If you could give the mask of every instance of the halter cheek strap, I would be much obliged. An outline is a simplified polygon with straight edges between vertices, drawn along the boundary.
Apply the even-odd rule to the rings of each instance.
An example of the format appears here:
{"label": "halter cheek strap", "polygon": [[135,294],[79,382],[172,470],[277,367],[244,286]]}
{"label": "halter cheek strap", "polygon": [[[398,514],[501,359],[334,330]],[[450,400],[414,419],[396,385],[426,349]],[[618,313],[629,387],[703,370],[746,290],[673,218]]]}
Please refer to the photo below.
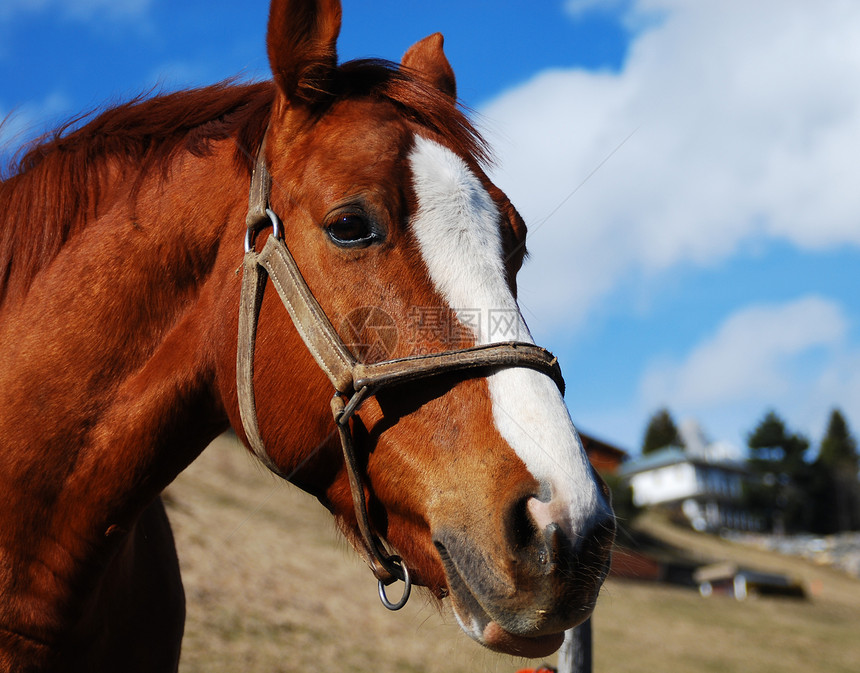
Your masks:
{"label": "halter cheek strap", "polygon": [[[358,362],[343,342],[306,283],[285,243],[279,218],[268,206],[271,178],[265,163],[264,142],[259,150],[251,181],[240,305],[237,357],[237,389],[240,415],[248,443],[261,462],[278,475],[288,478],[273,461],[266,450],[259,431],[253,385],[255,341],[259,316],[267,280],[271,280],[304,343],[333,386],[332,413],[340,439],[360,535],[368,554],[368,562],[379,582],[380,597],[388,609],[400,609],[408,600],[411,584],[408,571],[400,558],[387,553],[371,527],[349,421],[365,399],[384,388],[453,372],[465,372],[472,376],[485,376],[495,368],[524,367],[534,369],[552,378],[563,393],[564,382],[556,359],[549,351],[529,343],[508,342],[367,364]],[[392,603],[386,596],[384,587],[398,579],[405,582],[404,593],[399,601]],[[270,225],[273,231],[258,254],[254,244],[257,233]]]}

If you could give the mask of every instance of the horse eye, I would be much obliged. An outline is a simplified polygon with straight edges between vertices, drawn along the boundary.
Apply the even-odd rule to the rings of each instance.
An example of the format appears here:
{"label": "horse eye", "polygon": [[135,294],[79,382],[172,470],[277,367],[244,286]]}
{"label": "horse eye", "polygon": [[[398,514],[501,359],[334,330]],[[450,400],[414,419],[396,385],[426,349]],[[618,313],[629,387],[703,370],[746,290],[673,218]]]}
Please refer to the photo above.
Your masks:
{"label": "horse eye", "polygon": [[339,215],[327,225],[326,230],[333,242],[344,247],[351,247],[368,245],[378,239],[378,235],[369,221],[361,214],[349,213]]}

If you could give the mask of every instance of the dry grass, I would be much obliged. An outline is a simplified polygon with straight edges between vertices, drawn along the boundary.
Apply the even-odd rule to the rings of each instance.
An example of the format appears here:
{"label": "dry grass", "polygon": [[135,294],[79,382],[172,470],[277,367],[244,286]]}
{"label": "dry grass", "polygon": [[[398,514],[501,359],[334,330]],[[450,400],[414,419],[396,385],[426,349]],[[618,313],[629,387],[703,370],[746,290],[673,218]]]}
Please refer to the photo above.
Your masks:
{"label": "dry grass", "polygon": [[603,591],[596,619],[596,671],[631,672],[641,670],[762,673],[787,672],[856,673],[860,668],[860,582],[828,568],[815,566],[805,561],[742,547],[724,540],[675,528],[655,518],[646,518],[637,524],[664,540],[691,551],[703,561],[730,560],[748,567],[785,573],[801,579],[813,595],[810,600],[755,597],[741,603],[729,597],[701,598],[694,590],[633,582],[609,582]]}
{"label": "dry grass", "polygon": [[188,615],[181,667],[182,673],[232,671],[254,672],[293,671],[496,671],[494,660],[505,659],[501,670],[511,670],[510,660],[487,652],[462,635],[453,618],[417,592],[401,612],[391,613],[380,604],[372,574],[337,532],[330,514],[313,498],[271,476],[232,441],[221,439],[211,446],[169,489],[169,511],[178,545],[188,603]]}
{"label": "dry grass", "polygon": [[[490,653],[463,636],[451,615],[417,594],[401,612],[391,614],[379,604],[373,576],[337,534],[330,516],[314,499],[266,474],[236,443],[222,438],[207,450],[169,489],[169,510],[177,540],[188,601],[188,617],[180,672],[189,673],[305,671],[442,672],[511,672],[534,663]],[[742,603],[722,598],[703,599],[691,591],[627,582],[608,581],[595,617],[595,672],[653,671],[834,672],[860,670],[860,582],[798,560],[739,548],[724,541],[675,530],[656,520],[643,521],[649,530],[710,558],[735,558],[750,565],[798,574],[819,590],[812,602],[760,598]]]}

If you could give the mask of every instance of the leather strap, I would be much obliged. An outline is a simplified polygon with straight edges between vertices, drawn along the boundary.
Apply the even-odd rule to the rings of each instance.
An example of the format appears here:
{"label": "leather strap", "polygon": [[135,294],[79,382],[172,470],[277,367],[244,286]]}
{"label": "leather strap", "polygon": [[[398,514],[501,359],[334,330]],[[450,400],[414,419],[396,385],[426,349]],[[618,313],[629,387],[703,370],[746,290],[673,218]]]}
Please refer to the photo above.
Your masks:
{"label": "leather strap", "polygon": [[513,341],[477,346],[470,348],[409,357],[370,364],[355,363],[352,373],[356,390],[367,387],[377,390],[381,388],[410,382],[451,372],[470,371],[477,377],[481,374],[475,370],[491,370],[500,368],[519,367],[531,368],[547,375],[555,382],[560,391],[564,394],[564,382],[556,357],[545,349],[530,343]]}
{"label": "leather strap", "polygon": [[[265,153],[266,141],[268,132],[267,128],[257,154],[252,172],[249,194],[249,205],[246,217],[246,227],[249,232],[257,232],[260,228],[261,223],[265,224],[271,189],[271,176],[267,168]],[[250,247],[246,239],[246,251]]]}
{"label": "leather strap", "polygon": [[246,220],[245,256],[243,262],[243,270],[238,327],[237,360],[237,393],[240,416],[248,443],[256,456],[265,466],[280,476],[284,476],[267,453],[259,431],[253,383],[254,373],[254,355],[258,320],[268,276],[259,265],[254,250],[254,242],[257,232],[269,224],[267,212],[271,183],[271,177],[265,163],[265,136],[258,151],[252,174]]}
{"label": "leather strap", "polygon": [[[246,252],[245,268],[246,278],[250,275],[248,267],[255,263],[265,269],[266,275],[257,272],[260,279],[270,278],[305,344],[338,393],[347,394],[367,386],[375,391],[388,386],[411,382],[449,372],[504,367],[527,367],[543,372],[552,378],[563,393],[564,383],[556,358],[547,350],[526,342],[505,342],[431,354],[419,355],[369,364],[358,362],[343,342],[304,280],[295,261],[283,240],[269,235],[261,253]],[[249,282],[247,303],[257,306],[262,297],[263,287],[251,287]]]}
{"label": "leather strap", "polygon": [[[531,343],[508,342],[367,364],[358,362],[343,342],[308,286],[282,237],[281,222],[267,204],[272,181],[265,163],[265,139],[257,157],[251,180],[240,305],[237,357],[237,391],[241,420],[249,444],[260,461],[278,475],[287,478],[266,452],[258,424],[253,385],[255,344],[258,320],[267,281],[271,279],[299,334],[316,361],[333,385],[332,412],[339,434],[359,529],[369,556],[369,563],[380,583],[380,594],[386,607],[397,610],[408,600],[410,584],[408,572],[398,557],[387,554],[372,530],[353,444],[349,421],[366,397],[382,389],[452,372],[467,372],[473,376],[481,376],[500,368],[525,367],[547,374],[564,393],[564,383],[557,360],[550,352]],[[395,604],[388,602],[383,587],[396,579],[406,581],[403,597]],[[274,229],[260,252],[256,252],[255,239],[258,232],[269,225]]]}
{"label": "leather strap", "polygon": [[259,429],[257,417],[253,382],[254,378],[254,356],[258,319],[268,275],[257,262],[256,255],[253,250],[246,253],[243,263],[243,270],[238,327],[237,360],[237,392],[240,415],[244,431],[248,442],[256,457],[267,467],[278,475],[284,476],[266,451]]}
{"label": "leather strap", "polygon": [[257,257],[258,263],[264,267],[305,344],[338,392],[345,393],[353,388],[353,369],[357,361],[342,341],[322,308],[308,287],[284,241],[273,236],[269,236],[263,249]]}

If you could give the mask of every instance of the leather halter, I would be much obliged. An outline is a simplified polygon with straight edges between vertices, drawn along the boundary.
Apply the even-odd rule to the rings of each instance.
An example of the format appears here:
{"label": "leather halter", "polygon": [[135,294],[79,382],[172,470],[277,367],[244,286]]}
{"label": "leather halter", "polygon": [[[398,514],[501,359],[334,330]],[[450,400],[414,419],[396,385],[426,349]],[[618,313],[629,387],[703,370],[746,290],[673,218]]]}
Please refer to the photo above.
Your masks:
{"label": "leather halter", "polygon": [[[384,605],[393,610],[400,609],[408,600],[411,584],[407,568],[398,556],[388,554],[372,529],[355,452],[349,420],[366,398],[385,388],[453,372],[465,372],[472,377],[486,376],[489,370],[511,367],[531,368],[549,376],[564,393],[564,383],[557,360],[550,352],[531,343],[507,342],[372,363],[358,362],[338,334],[303,278],[283,239],[283,232],[279,218],[268,206],[271,178],[265,163],[265,137],[258,153],[251,180],[240,306],[237,355],[237,391],[241,419],[248,443],[261,462],[278,475],[287,478],[267,453],[259,431],[253,385],[255,343],[258,320],[267,279],[271,279],[301,338],[334,387],[331,408],[341,443],[359,530],[369,556],[368,562],[379,582],[379,594]],[[384,587],[398,579],[405,582],[404,594],[395,604],[388,600]],[[274,229],[258,254],[254,244],[257,233],[270,226]]]}

